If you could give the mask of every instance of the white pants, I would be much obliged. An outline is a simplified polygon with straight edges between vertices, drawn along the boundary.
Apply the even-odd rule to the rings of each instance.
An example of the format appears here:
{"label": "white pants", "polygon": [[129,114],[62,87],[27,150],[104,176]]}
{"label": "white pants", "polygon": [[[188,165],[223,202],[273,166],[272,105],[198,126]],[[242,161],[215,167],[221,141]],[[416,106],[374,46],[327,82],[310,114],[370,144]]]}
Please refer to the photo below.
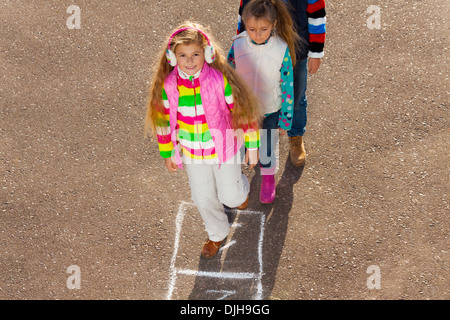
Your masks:
{"label": "white pants", "polygon": [[233,208],[241,205],[247,198],[250,186],[247,177],[241,172],[241,162],[235,158],[240,156],[239,152],[235,157],[226,163],[220,165],[214,164],[186,164],[186,168],[189,179],[192,199],[197,207],[203,219],[210,241],[221,241],[229,234],[230,225],[223,205]]}

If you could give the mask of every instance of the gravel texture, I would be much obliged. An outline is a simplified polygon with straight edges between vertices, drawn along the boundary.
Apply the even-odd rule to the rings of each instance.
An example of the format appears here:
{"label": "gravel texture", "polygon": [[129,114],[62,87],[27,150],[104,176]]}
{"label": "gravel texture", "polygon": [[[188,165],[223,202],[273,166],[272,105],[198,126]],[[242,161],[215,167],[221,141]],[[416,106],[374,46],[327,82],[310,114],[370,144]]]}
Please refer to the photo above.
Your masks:
{"label": "gravel texture", "polygon": [[[171,30],[182,21],[190,19],[209,25],[215,38],[227,52],[236,28],[238,0],[182,1],[178,0],[154,1],[1,1],[0,6],[0,244],[0,299],[166,299],[175,234],[175,220],[182,202],[191,202],[186,173],[182,171],[172,174],[165,169],[155,141],[144,137],[143,127],[149,83],[153,65]],[[265,214],[263,250],[263,299],[449,299],[449,215],[448,192],[449,165],[448,94],[448,2],[435,0],[409,1],[328,0],[326,53],[318,73],[310,76],[308,86],[309,116],[305,144],[308,155],[304,169],[293,168],[287,161],[288,142],[285,136],[281,141],[276,202],[270,206],[258,202],[259,173],[244,169],[251,181],[252,191],[248,209]],[[218,292],[232,286],[236,292],[226,298],[252,298],[254,285],[230,281],[207,283],[198,278],[179,276],[175,298],[215,299]],[[218,271],[221,259],[206,263],[199,256],[202,243],[206,236],[194,209],[190,209],[180,246],[187,249],[180,253],[177,262],[207,271]],[[237,241],[226,257],[246,261],[253,249],[250,243],[259,234],[247,218],[248,238],[236,234]],[[68,29],[66,20],[72,15],[65,10],[73,3],[81,8],[81,29]],[[381,8],[381,29],[369,29],[366,23],[371,14],[365,11],[372,4]],[[381,274],[380,289],[370,289],[367,284],[369,266],[377,266]],[[79,266],[81,289],[68,289],[69,266]]]}

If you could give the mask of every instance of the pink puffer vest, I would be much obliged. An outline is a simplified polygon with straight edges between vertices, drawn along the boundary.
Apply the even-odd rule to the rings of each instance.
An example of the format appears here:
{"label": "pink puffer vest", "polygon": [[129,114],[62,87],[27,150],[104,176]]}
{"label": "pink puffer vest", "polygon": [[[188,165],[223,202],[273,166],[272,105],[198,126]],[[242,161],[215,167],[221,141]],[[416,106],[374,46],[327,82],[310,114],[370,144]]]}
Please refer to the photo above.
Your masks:
{"label": "pink puffer vest", "polygon": [[[232,117],[231,112],[225,100],[224,85],[224,80],[221,72],[211,67],[205,62],[199,77],[200,85],[200,93],[207,123],[213,140],[215,145],[216,154],[218,155],[219,163],[223,163],[233,158],[242,145],[242,140],[237,138],[232,127]],[[171,139],[174,146],[176,161],[177,165],[182,169],[182,161],[179,150],[177,146],[177,138],[178,134],[177,125],[177,114],[179,98],[179,92],[177,86],[178,66],[165,78],[164,87],[167,95],[170,108],[169,114],[170,118]]]}

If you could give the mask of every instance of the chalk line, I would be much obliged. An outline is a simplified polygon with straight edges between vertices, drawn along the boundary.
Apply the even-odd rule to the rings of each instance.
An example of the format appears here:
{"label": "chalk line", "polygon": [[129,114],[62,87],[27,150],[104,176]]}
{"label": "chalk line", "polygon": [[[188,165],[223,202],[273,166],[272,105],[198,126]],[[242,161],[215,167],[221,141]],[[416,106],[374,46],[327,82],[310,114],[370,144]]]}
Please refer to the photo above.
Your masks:
{"label": "chalk line", "polygon": [[223,300],[227,297],[235,294],[236,292],[237,291],[223,290],[207,290],[206,293],[221,293],[225,294],[218,299],[219,300]]}
{"label": "chalk line", "polygon": [[[258,273],[246,272],[215,272],[186,269],[178,269],[175,267],[179,246],[181,231],[187,205],[194,206],[192,203],[182,201],[177,214],[175,223],[176,227],[173,256],[172,254],[170,269],[170,277],[169,286],[166,299],[171,301],[175,286],[178,274],[202,277],[206,277],[238,280],[253,279],[257,280],[257,292],[253,299],[257,300],[261,300],[263,295],[262,277],[263,275],[263,260],[262,256],[263,252],[262,248],[263,244],[264,236],[265,216],[262,212],[246,210],[239,210],[241,215],[242,214],[260,215],[261,220],[260,225],[260,232],[258,242],[258,260],[259,268]],[[220,250],[226,249],[235,244],[236,240],[232,240],[224,247]],[[241,224],[236,221],[233,227],[241,227]]]}
{"label": "chalk line", "polygon": [[231,241],[225,245],[220,248],[219,251],[220,252],[228,248],[236,243],[236,240],[233,240]]}
{"label": "chalk line", "polygon": [[185,209],[184,206],[189,203],[183,202],[182,202],[179,208],[176,218],[176,229],[174,247],[173,255],[172,255],[170,268],[171,272],[170,277],[169,287],[166,300],[170,300],[172,297],[173,292],[177,276],[177,271],[175,268],[175,264],[179,246],[180,237],[181,229],[184,218],[185,213]]}
{"label": "chalk line", "polygon": [[245,272],[222,272],[202,271],[186,269],[178,269],[177,271],[179,274],[196,276],[199,277],[209,277],[213,278],[232,279],[257,279],[258,277],[259,276],[255,273]]}

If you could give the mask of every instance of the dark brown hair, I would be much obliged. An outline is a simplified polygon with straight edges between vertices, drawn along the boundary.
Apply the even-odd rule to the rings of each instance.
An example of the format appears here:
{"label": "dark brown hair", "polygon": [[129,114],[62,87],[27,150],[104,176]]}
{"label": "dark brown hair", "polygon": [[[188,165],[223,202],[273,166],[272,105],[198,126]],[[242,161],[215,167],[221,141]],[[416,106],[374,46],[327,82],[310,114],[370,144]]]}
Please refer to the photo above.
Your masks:
{"label": "dark brown hair", "polygon": [[287,43],[290,51],[293,67],[296,63],[296,52],[299,46],[303,42],[295,30],[294,23],[288,9],[289,4],[284,3],[280,0],[252,0],[245,6],[242,14],[242,18],[245,23],[249,18],[253,17],[257,19],[265,19],[275,26],[275,33]]}

